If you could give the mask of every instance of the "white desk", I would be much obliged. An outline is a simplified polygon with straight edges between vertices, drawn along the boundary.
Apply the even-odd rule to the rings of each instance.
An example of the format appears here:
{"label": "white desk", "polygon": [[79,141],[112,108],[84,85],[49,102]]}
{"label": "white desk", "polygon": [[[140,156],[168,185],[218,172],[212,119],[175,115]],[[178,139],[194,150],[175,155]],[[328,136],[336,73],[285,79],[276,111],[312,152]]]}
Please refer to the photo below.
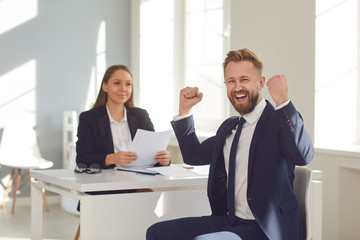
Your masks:
{"label": "white desk", "polygon": [[[145,239],[146,229],[152,224],[160,221],[182,217],[207,215],[211,214],[206,192],[207,176],[184,178],[173,178],[159,175],[153,176],[129,172],[117,171],[113,169],[105,170],[100,174],[79,174],[67,169],[53,170],[35,170],[31,172],[31,177],[35,178],[31,187],[31,209],[32,239],[42,239],[43,211],[42,189],[75,198],[81,200],[80,229],[80,238],[88,240],[97,239]],[[115,190],[139,189],[150,188],[155,192],[97,195],[89,195],[84,192]]]}

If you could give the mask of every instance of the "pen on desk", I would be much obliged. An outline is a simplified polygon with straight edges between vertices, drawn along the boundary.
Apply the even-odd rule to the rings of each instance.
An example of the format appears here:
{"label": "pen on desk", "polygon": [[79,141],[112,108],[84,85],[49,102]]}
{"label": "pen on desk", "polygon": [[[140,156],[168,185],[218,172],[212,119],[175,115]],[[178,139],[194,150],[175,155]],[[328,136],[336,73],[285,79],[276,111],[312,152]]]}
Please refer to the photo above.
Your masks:
{"label": "pen on desk", "polygon": [[132,172],[142,174],[148,175],[152,175],[154,176],[158,173],[154,172],[148,172],[135,170],[121,169],[118,168],[117,170],[121,171]]}
{"label": "pen on desk", "polygon": [[136,171],[136,173],[144,174],[147,175],[151,175],[155,176],[157,173],[146,172]]}

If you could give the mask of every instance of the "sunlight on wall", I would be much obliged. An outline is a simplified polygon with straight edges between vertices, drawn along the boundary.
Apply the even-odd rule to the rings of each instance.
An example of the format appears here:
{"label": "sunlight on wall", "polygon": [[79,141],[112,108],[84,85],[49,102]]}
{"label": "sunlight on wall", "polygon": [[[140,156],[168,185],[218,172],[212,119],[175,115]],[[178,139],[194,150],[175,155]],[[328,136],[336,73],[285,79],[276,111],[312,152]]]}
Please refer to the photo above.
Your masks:
{"label": "sunlight on wall", "polygon": [[86,102],[85,109],[86,110],[91,109],[94,103],[95,103],[98,92],[101,84],[102,78],[106,70],[107,63],[106,62],[106,25],[105,21],[102,21],[99,28],[98,33],[97,45],[96,52],[97,55],[96,60],[96,66],[94,66],[91,70],[89,85]]}
{"label": "sunlight on wall", "polygon": [[106,68],[106,25],[105,21],[102,21],[100,25],[98,33],[97,46],[97,55],[96,64],[97,78],[97,82],[96,86],[99,88],[104,72],[105,74]]}
{"label": "sunlight on wall", "polygon": [[38,13],[38,0],[0,0],[0,34],[2,34],[36,17]]}
{"label": "sunlight on wall", "polygon": [[87,95],[85,109],[83,110],[87,110],[91,108],[94,104],[96,100],[98,88],[98,86],[96,86],[96,79],[95,74],[96,76],[96,71],[95,67],[92,67],[91,72],[89,84]]}
{"label": "sunlight on wall", "polygon": [[8,122],[20,119],[28,122],[34,125],[35,121],[36,99],[36,61],[37,60],[33,59],[3,75],[0,76],[0,115],[1,117],[0,122],[0,126],[4,125]]}

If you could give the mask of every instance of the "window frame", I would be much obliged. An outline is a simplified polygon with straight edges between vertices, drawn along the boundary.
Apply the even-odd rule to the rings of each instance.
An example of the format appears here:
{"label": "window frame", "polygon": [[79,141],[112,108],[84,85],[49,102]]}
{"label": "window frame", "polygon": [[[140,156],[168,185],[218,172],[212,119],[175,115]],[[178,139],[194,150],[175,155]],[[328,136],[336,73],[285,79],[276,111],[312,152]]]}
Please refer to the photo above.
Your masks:
{"label": "window frame", "polygon": [[[173,116],[177,115],[179,102],[179,92],[185,85],[185,50],[185,31],[186,1],[180,0],[174,0],[174,78],[173,87],[174,85],[173,100]],[[131,68],[134,80],[134,101],[135,105],[140,107],[140,52],[140,10],[141,0],[131,0]],[[221,118],[221,122],[212,123],[206,122],[199,122],[196,118],[196,114],[194,114],[195,123],[201,135],[210,135],[214,133],[223,120],[230,116],[231,110],[231,104],[227,100],[226,89],[224,85],[224,96],[226,99],[225,114]],[[230,0],[223,0],[223,56],[225,56],[229,49],[230,45]],[[222,83],[224,79],[218,79]],[[206,126],[205,128],[201,128],[201,126]],[[198,106],[201,107],[201,102]]]}

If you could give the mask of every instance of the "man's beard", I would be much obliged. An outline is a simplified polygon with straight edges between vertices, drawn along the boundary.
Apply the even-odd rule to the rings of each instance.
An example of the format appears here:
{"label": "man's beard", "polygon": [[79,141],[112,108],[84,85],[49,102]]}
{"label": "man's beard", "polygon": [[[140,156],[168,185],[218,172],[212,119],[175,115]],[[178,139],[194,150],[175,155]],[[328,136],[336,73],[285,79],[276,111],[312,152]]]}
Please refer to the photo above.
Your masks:
{"label": "man's beard", "polygon": [[250,95],[249,91],[248,93],[247,91],[247,96],[249,97],[250,101],[244,104],[236,104],[234,100],[234,94],[231,95],[233,96],[228,96],[229,99],[236,111],[242,115],[252,112],[257,104],[259,98],[259,94],[258,92],[254,95]]}

